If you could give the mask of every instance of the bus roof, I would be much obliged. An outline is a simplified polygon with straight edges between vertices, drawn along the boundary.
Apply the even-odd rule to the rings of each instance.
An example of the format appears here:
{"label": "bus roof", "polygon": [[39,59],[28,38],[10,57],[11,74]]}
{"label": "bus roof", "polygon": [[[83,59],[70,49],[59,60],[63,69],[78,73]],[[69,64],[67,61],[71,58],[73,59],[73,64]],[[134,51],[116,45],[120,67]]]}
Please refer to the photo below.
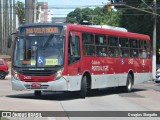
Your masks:
{"label": "bus roof", "polygon": [[81,25],[73,24],[57,23],[34,23],[30,24],[26,24],[19,27],[19,28],[23,27],[40,26],[46,26],[44,25],[49,26],[53,25],[62,26],[67,26],[67,28],[72,30],[73,29],[77,31],[86,32],[92,33],[103,34],[111,35],[113,36],[126,37],[134,39],[139,39],[150,40],[150,37],[148,35],[136,33],[128,32],[124,30],[123,32],[123,30],[121,31],[122,30],[113,29],[105,27],[101,28],[99,27],[89,26]]}
{"label": "bus roof", "polygon": [[103,34],[111,35],[113,36],[126,37],[134,39],[139,39],[150,40],[150,39],[149,35],[134,33],[130,32],[126,32],[122,31],[109,29],[105,28],[106,29],[102,28],[99,28],[87,26],[81,25],[71,24],[67,24],[68,29],[72,29],[71,30],[73,29],[77,31],[86,32],[92,33]]}
{"label": "bus roof", "polygon": [[112,26],[106,25],[87,25],[89,26],[99,28],[110,29],[119,31],[128,32],[128,30],[124,28]]}

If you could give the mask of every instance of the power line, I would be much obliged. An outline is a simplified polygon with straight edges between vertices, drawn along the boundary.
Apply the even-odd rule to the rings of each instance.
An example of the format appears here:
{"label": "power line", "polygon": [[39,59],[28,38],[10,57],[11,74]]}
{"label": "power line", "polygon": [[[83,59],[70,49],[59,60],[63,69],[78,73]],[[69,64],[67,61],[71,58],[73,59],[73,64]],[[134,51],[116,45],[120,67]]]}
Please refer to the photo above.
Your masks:
{"label": "power line", "polygon": [[144,0],[141,0],[149,9],[153,11],[153,7],[152,9]]}
{"label": "power line", "polygon": [[124,6],[134,9],[148,13],[152,14],[153,15],[160,16],[159,14],[152,12],[142,9],[138,8],[125,4],[112,4],[115,6]]}

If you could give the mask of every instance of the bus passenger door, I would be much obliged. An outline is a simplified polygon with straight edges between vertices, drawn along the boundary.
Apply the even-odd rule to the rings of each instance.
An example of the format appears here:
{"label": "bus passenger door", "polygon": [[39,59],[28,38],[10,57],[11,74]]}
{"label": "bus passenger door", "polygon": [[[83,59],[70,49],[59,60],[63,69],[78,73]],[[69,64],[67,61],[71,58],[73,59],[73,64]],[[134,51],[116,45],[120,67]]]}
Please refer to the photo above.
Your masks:
{"label": "bus passenger door", "polygon": [[69,82],[68,89],[72,91],[75,90],[80,90],[81,76],[80,77],[81,70],[81,66],[80,68],[81,64],[80,61],[81,57],[80,52],[80,37],[79,33],[75,32],[70,32],[69,36],[68,49],[68,78]]}

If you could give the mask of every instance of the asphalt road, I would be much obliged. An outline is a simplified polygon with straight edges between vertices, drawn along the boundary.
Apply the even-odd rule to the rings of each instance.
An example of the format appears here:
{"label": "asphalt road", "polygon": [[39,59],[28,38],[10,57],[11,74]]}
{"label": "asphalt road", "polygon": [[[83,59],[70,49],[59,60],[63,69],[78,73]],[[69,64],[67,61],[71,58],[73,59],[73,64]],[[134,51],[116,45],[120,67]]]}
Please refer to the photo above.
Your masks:
{"label": "asphalt road", "polygon": [[[114,116],[115,114],[118,116],[117,114],[122,114],[122,117],[95,117],[100,115],[101,112],[96,112],[91,114],[86,112],[87,116],[95,116],[93,117],[58,117],[54,117],[54,115],[49,117],[39,118],[28,118],[30,120],[41,120],[45,119],[52,120],[78,120],[86,120],[91,119],[95,120],[99,119],[106,120],[151,120],[156,120],[160,119],[160,116],[159,118],[155,117],[130,117],[124,116],[123,118],[123,113],[120,112],[116,113],[116,111],[128,111],[128,115],[130,114],[129,111],[148,111],[152,112],[156,111],[160,111],[160,84],[155,83],[152,81],[143,83],[136,85],[133,87],[133,91],[130,93],[124,93],[118,89],[114,88],[110,88],[93,91],[88,94],[87,95],[86,99],[81,99],[77,97],[77,93],[69,92],[55,92],[45,93],[40,97],[35,97],[33,93],[33,91],[14,91],[11,89],[11,85],[10,76],[9,76],[4,80],[0,80],[0,111],[55,111],[64,111],[67,115],[71,114],[66,111],[82,111],[82,112],[78,112],[77,116],[81,114],[85,111],[112,111],[112,113],[106,113]],[[27,118],[21,118],[13,117],[15,118],[10,118],[8,119],[19,120],[26,120]],[[101,116],[108,116],[105,113]]]}

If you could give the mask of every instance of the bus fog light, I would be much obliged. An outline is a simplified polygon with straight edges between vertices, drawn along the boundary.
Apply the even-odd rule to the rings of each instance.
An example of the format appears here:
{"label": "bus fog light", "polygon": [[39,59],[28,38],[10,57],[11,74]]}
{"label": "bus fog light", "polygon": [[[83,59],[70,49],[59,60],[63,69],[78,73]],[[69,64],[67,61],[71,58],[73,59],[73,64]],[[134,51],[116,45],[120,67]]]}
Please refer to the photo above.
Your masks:
{"label": "bus fog light", "polygon": [[56,75],[54,80],[57,80],[61,78],[62,76],[63,69],[59,69],[61,70],[57,71]]}
{"label": "bus fog light", "polygon": [[18,75],[17,71],[14,70],[12,73],[14,73],[12,75],[15,80],[20,80]]}

